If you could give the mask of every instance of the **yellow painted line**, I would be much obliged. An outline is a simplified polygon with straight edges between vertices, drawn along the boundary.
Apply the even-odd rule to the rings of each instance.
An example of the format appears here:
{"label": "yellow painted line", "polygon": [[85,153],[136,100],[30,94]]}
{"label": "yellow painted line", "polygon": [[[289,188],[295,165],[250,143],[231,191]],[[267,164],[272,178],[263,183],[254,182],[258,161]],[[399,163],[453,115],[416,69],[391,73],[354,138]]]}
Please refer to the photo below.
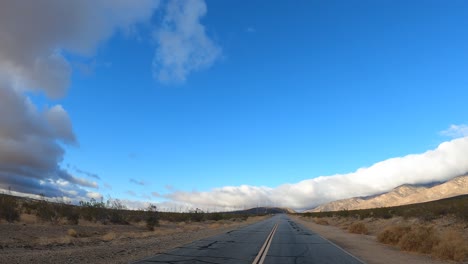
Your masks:
{"label": "yellow painted line", "polygon": [[278,223],[276,223],[266,240],[263,245],[252,264],[261,264],[263,263],[265,259],[272,241],[274,235],[278,227]]}

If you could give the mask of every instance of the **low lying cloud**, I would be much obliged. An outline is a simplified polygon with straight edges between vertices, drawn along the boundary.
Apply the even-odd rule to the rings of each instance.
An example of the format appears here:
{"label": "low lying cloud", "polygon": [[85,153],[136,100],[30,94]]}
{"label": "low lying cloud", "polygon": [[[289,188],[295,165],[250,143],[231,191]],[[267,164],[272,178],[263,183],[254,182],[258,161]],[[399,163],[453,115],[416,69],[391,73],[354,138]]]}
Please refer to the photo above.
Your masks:
{"label": "low lying cloud", "polygon": [[445,181],[468,172],[468,160],[465,155],[468,151],[468,136],[440,144],[436,149],[419,154],[408,155],[403,157],[393,158],[377,163],[367,168],[361,168],[352,173],[318,177],[292,184],[284,184],[276,188],[249,186],[233,186],[218,188],[208,192],[174,192],[164,196],[171,201],[202,208],[220,208],[231,209],[246,208],[258,206],[282,206],[300,210],[309,209],[326,202],[353,197],[372,195],[388,191],[403,184],[422,184],[441,181]]}
{"label": "low lying cloud", "polygon": [[184,82],[191,72],[200,70],[211,66],[221,55],[221,48],[214,43],[207,35],[204,27],[199,20],[207,13],[207,8],[204,0],[172,0],[167,4],[162,26],[154,31],[154,38],[158,45],[153,63],[153,68],[154,76],[160,81],[165,83],[176,82]]}

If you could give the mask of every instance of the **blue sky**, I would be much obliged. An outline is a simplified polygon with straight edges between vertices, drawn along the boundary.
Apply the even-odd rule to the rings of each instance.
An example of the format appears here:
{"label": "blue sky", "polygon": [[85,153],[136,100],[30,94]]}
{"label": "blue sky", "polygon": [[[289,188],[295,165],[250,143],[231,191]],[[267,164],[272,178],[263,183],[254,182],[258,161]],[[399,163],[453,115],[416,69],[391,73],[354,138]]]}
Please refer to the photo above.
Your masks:
{"label": "blue sky", "polygon": [[[394,173],[382,179],[380,170],[370,176],[378,183],[365,187],[357,187],[350,193],[341,190],[339,183],[331,187],[335,195],[321,197],[315,189],[329,187],[315,186],[299,198],[290,200],[291,206],[300,209],[337,198],[381,192],[402,184],[444,180],[468,172],[466,160],[454,161],[455,154],[466,151],[466,105],[468,77],[468,3],[464,1],[278,1],[148,1],[137,2],[123,1],[125,8],[116,8],[84,1],[93,11],[104,16],[96,30],[83,26],[77,34],[59,30],[44,33],[49,39],[22,48],[31,50],[31,61],[45,55],[58,54],[66,64],[68,84],[60,86],[64,95],[54,96],[41,81],[12,88],[45,113],[56,104],[64,108],[76,141],[72,144],[63,143],[60,137],[51,138],[65,151],[57,156],[56,165],[73,177],[95,183],[67,188],[80,191],[71,198],[107,196],[135,202],[180,203],[188,206],[233,207],[262,202],[289,206],[276,191],[286,186],[300,186],[319,176],[359,178],[359,168],[373,168],[380,162],[412,154],[424,158],[429,153],[441,151],[440,143],[445,142],[457,150],[440,156],[444,169],[429,177],[413,177],[410,173],[430,170],[428,162],[407,172],[408,165],[396,164]],[[28,69],[18,58],[10,58],[0,52],[0,59],[14,62],[0,67],[7,74],[13,72],[11,64]],[[217,192],[233,194],[218,204],[214,202]],[[57,179],[37,175],[57,187]],[[18,79],[35,79],[15,70]],[[8,28],[0,26],[0,38],[8,35]],[[38,8],[38,19],[65,19],[41,15]],[[11,183],[5,179],[19,176],[5,175],[3,188]],[[88,10],[76,16],[86,20]],[[12,37],[15,42],[23,40],[19,34]],[[81,25],[78,19],[69,25]],[[38,52],[40,45],[47,47]]]}

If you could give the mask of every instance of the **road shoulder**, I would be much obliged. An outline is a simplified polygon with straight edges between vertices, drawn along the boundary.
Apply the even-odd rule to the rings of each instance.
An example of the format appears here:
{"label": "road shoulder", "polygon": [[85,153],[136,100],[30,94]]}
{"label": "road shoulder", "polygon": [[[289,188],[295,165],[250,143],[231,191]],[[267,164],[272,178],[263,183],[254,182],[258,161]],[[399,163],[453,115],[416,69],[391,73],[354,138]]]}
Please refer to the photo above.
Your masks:
{"label": "road shoulder", "polygon": [[440,264],[453,263],[433,259],[429,256],[406,252],[403,252],[395,248],[377,242],[375,236],[365,235],[361,235],[348,233],[337,227],[331,226],[319,225],[313,222],[304,220],[302,217],[296,216],[291,216],[291,219],[323,237],[331,241],[350,253],[369,264],[405,263],[420,264]]}

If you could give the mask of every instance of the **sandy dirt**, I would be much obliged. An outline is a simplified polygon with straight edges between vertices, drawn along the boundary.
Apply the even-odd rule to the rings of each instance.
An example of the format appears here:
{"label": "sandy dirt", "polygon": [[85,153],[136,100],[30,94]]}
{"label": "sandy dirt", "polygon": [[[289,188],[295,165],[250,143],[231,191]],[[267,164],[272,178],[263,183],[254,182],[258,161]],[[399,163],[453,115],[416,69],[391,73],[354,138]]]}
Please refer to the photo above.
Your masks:
{"label": "sandy dirt", "polygon": [[[154,231],[147,231],[143,223],[127,225],[104,225],[84,222],[79,225],[55,225],[48,223],[0,223],[0,263],[130,263],[200,239],[224,233],[264,219],[264,217],[251,217],[246,221],[234,221],[228,220],[186,223],[174,223],[162,221],[160,226]],[[71,236],[76,233],[76,237]]]}
{"label": "sandy dirt", "polygon": [[[317,224],[310,218],[295,216],[291,216],[294,220],[325,238],[331,241],[368,264],[386,264],[401,263],[424,264],[439,264],[456,263],[449,261],[443,261],[434,259],[430,256],[421,254],[401,251],[398,248],[380,243],[376,240],[376,235],[372,235],[374,230],[371,231],[371,235],[352,234],[343,229],[346,225],[345,220],[328,219],[331,225],[321,225]],[[373,228],[382,228],[383,223],[376,223]]]}

